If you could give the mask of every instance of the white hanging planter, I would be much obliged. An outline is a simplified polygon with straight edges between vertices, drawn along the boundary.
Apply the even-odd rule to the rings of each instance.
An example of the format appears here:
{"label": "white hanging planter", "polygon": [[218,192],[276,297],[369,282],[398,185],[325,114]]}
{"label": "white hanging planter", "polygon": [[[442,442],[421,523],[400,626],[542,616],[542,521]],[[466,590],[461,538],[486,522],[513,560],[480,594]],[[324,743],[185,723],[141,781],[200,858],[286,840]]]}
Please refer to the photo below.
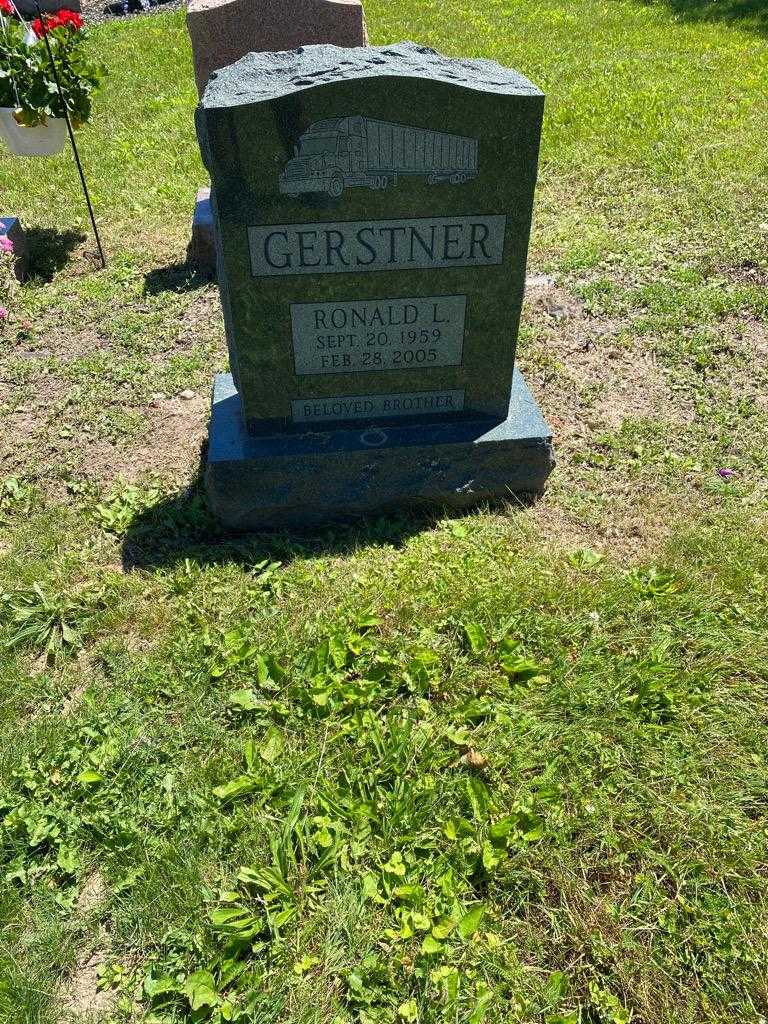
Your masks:
{"label": "white hanging planter", "polygon": [[13,108],[0,108],[0,132],[12,154],[24,156],[50,156],[61,152],[66,142],[66,121],[62,118],[51,118],[46,124],[30,128],[18,125],[13,115]]}

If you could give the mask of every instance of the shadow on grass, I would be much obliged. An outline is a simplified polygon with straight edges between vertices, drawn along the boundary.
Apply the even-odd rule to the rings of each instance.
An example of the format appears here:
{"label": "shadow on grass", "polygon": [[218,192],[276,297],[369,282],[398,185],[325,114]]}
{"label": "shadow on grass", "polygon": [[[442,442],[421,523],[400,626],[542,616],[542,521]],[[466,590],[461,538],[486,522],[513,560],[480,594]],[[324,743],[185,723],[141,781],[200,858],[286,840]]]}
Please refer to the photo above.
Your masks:
{"label": "shadow on grass", "polygon": [[169,291],[180,293],[199,289],[211,281],[211,276],[203,273],[193,266],[187,263],[178,263],[164,267],[151,270],[145,276],[144,293],[153,295]]}
{"label": "shadow on grass", "polygon": [[686,22],[717,22],[729,24],[768,36],[768,0],[639,0],[645,6],[665,6],[680,20]]}
{"label": "shadow on grass", "polygon": [[66,265],[74,249],[86,240],[86,235],[80,231],[69,229],[63,231],[53,228],[31,227],[25,230],[27,250],[27,280],[37,279],[47,283]]}
{"label": "shadow on grass", "polygon": [[[134,518],[124,538],[122,549],[122,563],[126,571],[137,569],[153,570],[171,568],[187,560],[201,566],[236,564],[248,569],[267,559],[287,563],[296,558],[349,553],[369,547],[388,546],[399,547],[414,535],[429,530],[447,516],[455,521],[489,506],[488,501],[462,509],[435,506],[412,510],[393,510],[313,529],[234,534],[225,532],[216,522],[207,506],[202,475],[198,473],[193,483],[186,490],[164,500]],[[516,497],[517,511],[523,511],[537,500],[537,495],[520,495]],[[508,505],[500,499],[498,507]]]}
{"label": "shadow on grass", "polygon": [[[199,565],[217,565],[233,563],[249,568],[266,559],[289,562],[294,558],[346,553],[370,546],[399,546],[416,533],[430,529],[445,514],[438,509],[414,513],[393,513],[330,525],[321,529],[301,531],[282,531],[241,534],[226,533],[219,527],[208,509],[202,479],[199,473],[193,484],[186,490],[163,501],[135,517],[125,536],[122,548],[122,561],[125,570],[171,568],[187,559]],[[458,518],[463,512],[453,511]]]}

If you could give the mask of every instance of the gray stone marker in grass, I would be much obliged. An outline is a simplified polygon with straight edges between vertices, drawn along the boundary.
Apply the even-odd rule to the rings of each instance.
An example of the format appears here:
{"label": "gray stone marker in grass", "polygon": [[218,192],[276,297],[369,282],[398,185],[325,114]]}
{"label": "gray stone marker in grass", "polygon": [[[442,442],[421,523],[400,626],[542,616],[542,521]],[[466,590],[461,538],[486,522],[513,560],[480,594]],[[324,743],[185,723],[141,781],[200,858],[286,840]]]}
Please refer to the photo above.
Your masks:
{"label": "gray stone marker in grass", "polygon": [[218,271],[232,374],[218,376],[215,386],[206,482],[214,511],[230,528],[304,527],[344,516],[427,503],[460,507],[521,492],[540,492],[552,467],[551,435],[519,373],[514,370],[544,99],[541,92],[520,75],[489,60],[453,60],[406,42],[388,47],[344,49],[320,44],[289,52],[252,54],[212,76],[196,115],[202,153],[212,180],[212,210],[216,228]]}
{"label": "gray stone marker in grass", "polygon": [[206,186],[198,189],[195,200],[191,235],[187,250],[187,262],[204,274],[211,276],[215,273],[216,262],[214,229],[210,198],[211,188]]}
{"label": "gray stone marker in grass", "polygon": [[27,238],[20,219],[14,216],[0,216],[0,234],[4,234],[9,238],[13,245],[14,271],[16,278],[20,281],[24,280],[27,271],[28,253]]}

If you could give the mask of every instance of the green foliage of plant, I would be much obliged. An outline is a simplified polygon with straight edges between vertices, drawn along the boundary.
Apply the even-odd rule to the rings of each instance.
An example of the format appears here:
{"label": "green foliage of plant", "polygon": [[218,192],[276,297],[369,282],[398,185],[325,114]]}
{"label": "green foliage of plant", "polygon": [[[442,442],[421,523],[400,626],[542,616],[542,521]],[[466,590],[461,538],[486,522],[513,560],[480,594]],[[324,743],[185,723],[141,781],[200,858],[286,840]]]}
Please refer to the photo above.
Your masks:
{"label": "green foliage of plant", "polygon": [[[712,759],[723,740],[708,733],[724,726],[722,701],[737,709],[754,687],[739,653],[724,655],[723,640],[739,622],[739,648],[751,651],[748,673],[768,665],[768,652],[755,646],[768,614],[762,583],[768,568],[757,547],[735,549],[724,563],[718,531],[696,548],[697,572],[684,581],[675,558],[622,571],[591,552],[550,563],[473,538],[470,557],[455,548],[422,598],[428,609],[461,564],[472,568],[438,621],[402,625],[401,581],[431,562],[429,532],[399,556],[384,594],[379,592],[375,555],[362,555],[379,603],[329,609],[321,624],[289,627],[293,640],[263,643],[262,626],[294,601],[298,567],[261,559],[245,574],[186,563],[160,584],[178,611],[161,647],[138,659],[90,621],[84,633],[110,682],[90,694],[73,720],[50,714],[13,756],[0,788],[0,871],[22,902],[44,897],[54,920],[76,913],[78,893],[96,865],[108,883],[111,948],[99,972],[99,986],[116,992],[119,1017],[143,1016],[156,1024],[250,1022],[275,1009],[321,1001],[328,1019],[365,1024],[397,1024],[401,1021],[628,1022],[640,1010],[632,971],[664,979],[663,1007],[711,1007],[714,1021],[735,998],[735,979],[758,970],[766,946],[755,918],[765,837],[739,809],[746,798],[762,821],[756,737],[732,722],[727,759],[737,759],[743,774],[731,780]],[[234,608],[236,581],[259,624]],[[484,577],[484,563],[502,570],[494,581]],[[608,916],[581,922],[600,906]],[[123,592],[145,584],[127,577]],[[585,595],[598,616],[584,616]]]}
{"label": "green foliage of plant", "polygon": [[[211,677],[225,679],[256,673],[252,687],[235,690],[229,703],[236,721],[258,727],[261,737],[244,742],[242,772],[212,790],[222,810],[247,800],[279,824],[263,860],[239,867],[207,914],[215,957],[185,973],[167,974],[162,960],[148,970],[143,989],[158,1019],[172,1019],[173,1009],[215,1021],[248,1021],[255,981],[284,960],[282,948],[292,944],[304,921],[324,913],[333,889],[346,876],[380,919],[380,938],[368,937],[367,944],[388,949],[387,963],[373,950],[358,967],[339,971],[343,1006],[356,1021],[416,1020],[414,1008],[431,1002],[436,1019],[453,1019],[456,1013],[481,1022],[496,996],[483,977],[472,949],[494,944],[488,909],[482,899],[491,880],[509,870],[511,856],[545,836],[545,820],[533,795],[501,813],[490,786],[467,767],[457,767],[457,754],[482,730],[482,722],[458,730],[450,721],[441,728],[427,698],[441,695],[443,671],[440,656],[429,650],[399,656],[381,645],[377,617],[365,613],[286,665],[231,636],[224,638],[226,657],[211,662]],[[279,779],[289,735],[324,724],[341,747],[358,751],[354,759],[338,754],[322,781],[290,793]],[[500,714],[513,693],[502,673],[492,714]],[[323,960],[306,953],[291,969],[301,978]]]}
{"label": "green foliage of plant", "polygon": [[45,592],[40,583],[35,583],[29,588],[23,588],[0,594],[0,621],[6,628],[8,637],[4,644],[6,649],[21,646],[32,647],[49,655],[81,646],[84,634],[98,609],[104,602],[104,594],[102,590],[81,591],[75,594]]}
{"label": "green foliage of plant", "polygon": [[4,513],[6,518],[14,513],[19,514],[29,513],[34,505],[35,497],[35,492],[32,486],[16,477],[9,477],[0,482],[0,514]]}
{"label": "green foliage of plant", "polygon": [[58,86],[48,51],[42,38],[30,46],[25,39],[27,28],[19,20],[0,14],[0,106],[14,109],[14,116],[20,125],[31,127],[43,124],[50,118],[65,117],[65,104],[73,126],[77,128],[88,122],[91,116],[93,95],[100,85],[105,70],[89,58],[85,52],[83,32],[66,25],[50,28],[46,34],[58,75]]}
{"label": "green foliage of plant", "polygon": [[104,529],[118,536],[123,536],[137,517],[157,505],[163,497],[163,488],[158,482],[144,488],[125,483],[114,488],[95,508],[96,519]]}

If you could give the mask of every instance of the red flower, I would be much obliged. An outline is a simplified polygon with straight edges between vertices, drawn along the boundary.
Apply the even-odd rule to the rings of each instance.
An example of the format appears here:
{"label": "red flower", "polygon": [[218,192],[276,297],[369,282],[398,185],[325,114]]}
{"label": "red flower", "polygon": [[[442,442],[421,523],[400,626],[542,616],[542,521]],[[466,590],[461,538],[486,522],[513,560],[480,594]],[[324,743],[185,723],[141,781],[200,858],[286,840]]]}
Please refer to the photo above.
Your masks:
{"label": "red flower", "polygon": [[15,12],[13,6],[9,0],[0,0],[0,13],[5,14],[3,15],[13,16]]}
{"label": "red flower", "polygon": [[63,10],[58,13],[59,22],[61,25],[65,25],[77,31],[81,29],[83,25],[83,18],[79,13],[69,10]]}
{"label": "red flower", "polygon": [[[80,30],[83,25],[83,20],[81,15],[73,11],[67,10],[62,10],[54,14],[34,19],[31,24],[33,30],[37,36],[41,36],[47,32],[60,27],[68,28],[74,31]],[[9,0],[0,0],[0,3],[9,2]]]}

